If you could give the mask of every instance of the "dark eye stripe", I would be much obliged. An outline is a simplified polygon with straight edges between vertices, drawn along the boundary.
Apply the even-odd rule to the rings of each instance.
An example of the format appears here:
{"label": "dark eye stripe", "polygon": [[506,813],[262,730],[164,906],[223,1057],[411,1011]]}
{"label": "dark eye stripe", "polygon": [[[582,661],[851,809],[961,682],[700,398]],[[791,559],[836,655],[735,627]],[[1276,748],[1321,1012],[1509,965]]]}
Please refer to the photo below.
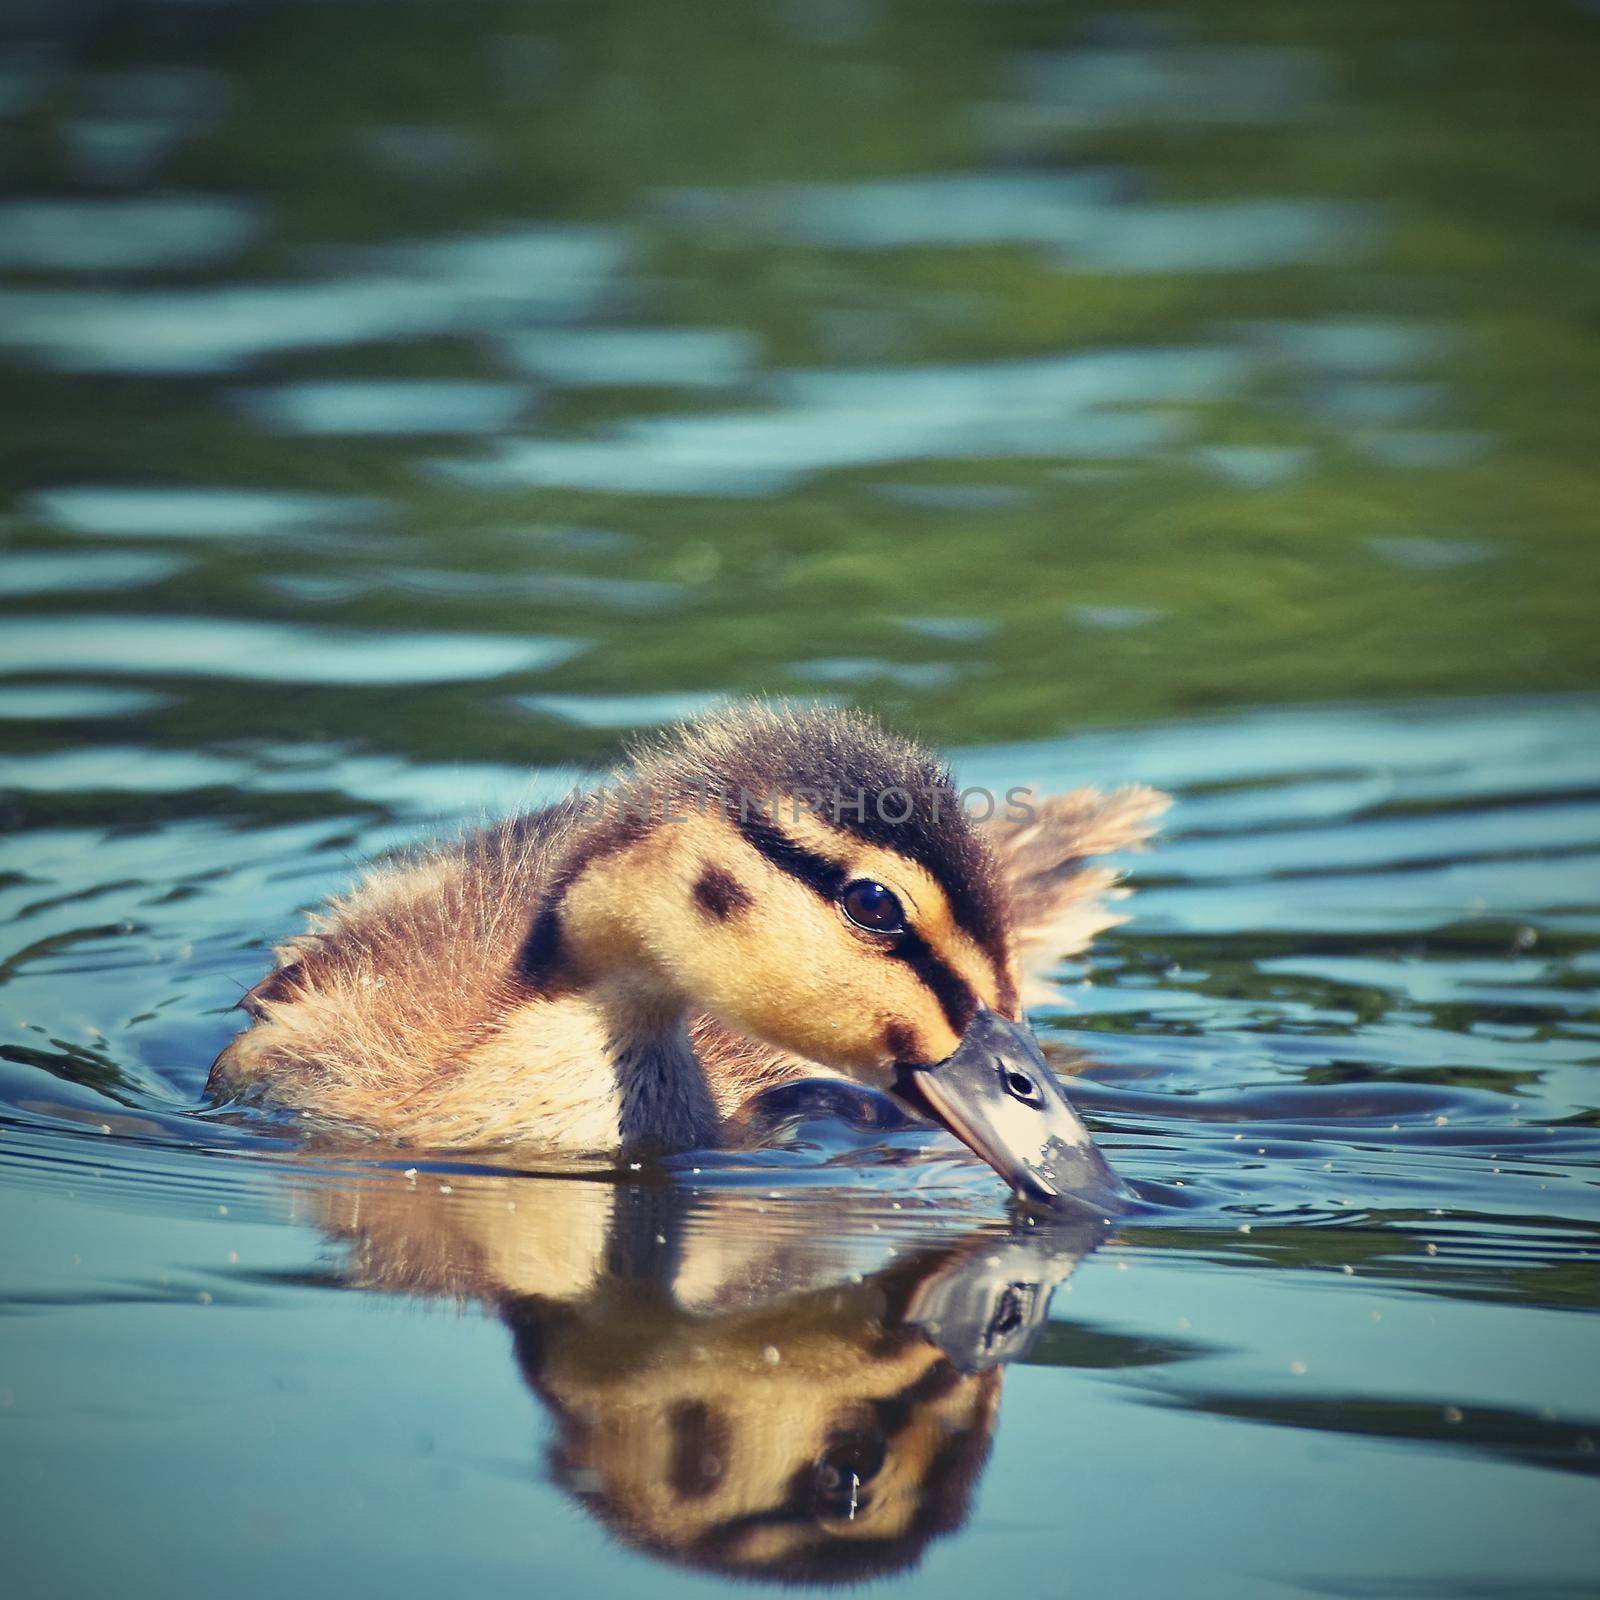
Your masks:
{"label": "dark eye stripe", "polygon": [[921,1044],[915,1029],[903,1022],[891,1021],[885,1025],[882,1036],[884,1045],[896,1062],[914,1063],[922,1052]]}
{"label": "dark eye stripe", "polygon": [[[831,904],[848,880],[845,870],[791,838],[761,816],[732,819],[744,838],[773,865],[803,883]],[[961,1035],[980,1004],[974,990],[916,933],[908,929],[895,936],[883,953],[907,964],[934,996],[953,1030]]]}
{"label": "dark eye stripe", "polygon": [[896,936],[887,953],[906,964],[933,994],[953,1031],[959,1036],[964,1033],[979,1006],[978,998],[973,990],[928,944],[920,935],[908,929]]}
{"label": "dark eye stripe", "polygon": [[771,822],[761,816],[742,816],[734,819],[735,825],[748,843],[780,870],[804,883],[821,897],[832,902],[848,880],[845,871],[828,859],[791,838]]}

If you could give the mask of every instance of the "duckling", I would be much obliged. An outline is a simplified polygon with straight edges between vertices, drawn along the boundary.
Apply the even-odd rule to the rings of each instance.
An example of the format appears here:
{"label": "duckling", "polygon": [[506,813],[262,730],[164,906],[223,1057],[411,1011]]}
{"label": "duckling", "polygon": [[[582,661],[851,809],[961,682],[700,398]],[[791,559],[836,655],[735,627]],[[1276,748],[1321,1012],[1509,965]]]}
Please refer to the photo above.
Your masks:
{"label": "duckling", "polygon": [[1110,875],[1081,869],[1083,857],[1141,840],[1164,799],[1146,789],[1047,797],[984,827],[968,820],[949,770],[933,753],[854,711],[752,704],[691,722],[638,747],[612,786],[380,865],[278,953],[279,965],[240,1002],[253,1021],[215,1060],[207,1086],[211,1096],[253,1099],[397,1144],[432,1147],[525,1144],[573,1152],[661,1151],[714,1145],[722,1121],[755,1092],[802,1077],[831,1073],[891,1093],[944,1124],[1016,1186],[1043,1199],[1109,1177],[1024,1022],[1023,1002],[1049,964],[1113,918],[1101,906]]}

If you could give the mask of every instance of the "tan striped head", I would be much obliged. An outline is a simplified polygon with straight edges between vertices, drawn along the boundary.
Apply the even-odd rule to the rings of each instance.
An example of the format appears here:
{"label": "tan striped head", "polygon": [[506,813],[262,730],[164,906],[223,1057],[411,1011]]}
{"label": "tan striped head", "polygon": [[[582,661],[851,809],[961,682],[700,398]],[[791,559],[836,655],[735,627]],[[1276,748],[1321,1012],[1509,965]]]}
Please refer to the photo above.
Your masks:
{"label": "tan striped head", "polygon": [[965,818],[948,772],[934,757],[857,715],[825,710],[796,714],[758,708],[689,727],[639,758],[631,775],[633,807],[589,823],[545,898],[518,959],[522,981],[548,994],[567,986],[604,989],[637,1031],[698,1010],[784,1051],[897,1093],[944,1124],[1021,1192],[1046,1201],[1073,1195],[1105,1208],[1123,1193],[1068,1103],[1021,1016],[1007,905],[991,853]]}
{"label": "tan striped head", "polygon": [[962,811],[948,772],[934,757],[858,715],[833,711],[785,712],[759,708],[693,726],[644,754],[584,833],[534,923],[521,962],[535,984],[624,982],[671,1005],[703,1010],[781,1049],[882,1087],[903,1067],[929,1065],[951,1055],[981,1007],[1013,1020],[1020,1014],[1007,914],[995,862]]}

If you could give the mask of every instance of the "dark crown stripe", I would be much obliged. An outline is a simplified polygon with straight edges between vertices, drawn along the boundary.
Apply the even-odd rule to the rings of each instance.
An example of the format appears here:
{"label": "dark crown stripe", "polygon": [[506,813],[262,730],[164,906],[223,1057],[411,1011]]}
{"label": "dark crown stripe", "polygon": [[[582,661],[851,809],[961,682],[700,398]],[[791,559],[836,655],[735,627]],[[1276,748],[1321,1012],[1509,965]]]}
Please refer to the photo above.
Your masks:
{"label": "dark crown stripe", "polygon": [[548,983],[560,968],[563,956],[563,933],[559,903],[546,903],[537,913],[518,953],[514,969],[518,977],[525,982],[535,984]]}
{"label": "dark crown stripe", "polygon": [[777,868],[805,884],[821,897],[830,901],[835,899],[847,880],[845,870],[825,857],[793,839],[765,817],[742,815],[733,819],[735,826],[748,843]]}

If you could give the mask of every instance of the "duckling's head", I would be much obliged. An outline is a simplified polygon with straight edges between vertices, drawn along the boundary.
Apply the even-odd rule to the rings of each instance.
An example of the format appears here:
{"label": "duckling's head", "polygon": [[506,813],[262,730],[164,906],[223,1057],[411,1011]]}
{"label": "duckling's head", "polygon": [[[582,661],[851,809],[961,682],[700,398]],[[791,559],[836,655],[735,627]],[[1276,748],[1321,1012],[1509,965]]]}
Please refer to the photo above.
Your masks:
{"label": "duckling's head", "polygon": [[570,985],[607,984],[647,1011],[706,1011],[741,1031],[874,1087],[893,1090],[943,1122],[1015,1185],[1046,1198],[1110,1178],[1022,1020],[1009,910],[1000,871],[942,761],[859,713],[826,708],[798,710],[757,705],[692,723],[641,749],[614,786],[588,799],[586,817],[533,922],[518,963],[525,981],[552,993]]}

